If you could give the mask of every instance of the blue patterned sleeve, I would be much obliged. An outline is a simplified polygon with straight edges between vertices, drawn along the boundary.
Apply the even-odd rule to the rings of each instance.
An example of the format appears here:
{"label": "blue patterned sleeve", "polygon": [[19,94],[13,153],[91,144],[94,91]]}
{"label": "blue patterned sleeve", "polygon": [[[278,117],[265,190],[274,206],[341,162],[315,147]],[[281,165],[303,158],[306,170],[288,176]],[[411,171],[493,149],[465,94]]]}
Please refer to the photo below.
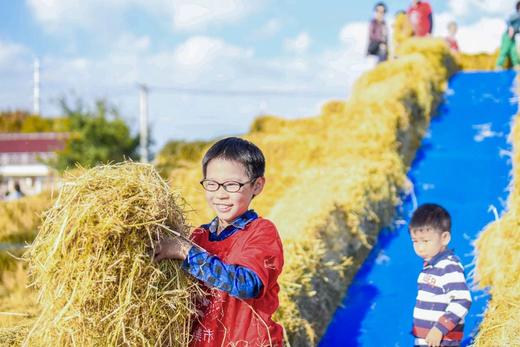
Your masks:
{"label": "blue patterned sleeve", "polygon": [[263,285],[260,279],[255,272],[243,266],[230,264],[224,262],[216,256],[192,246],[182,265],[183,269],[210,287],[215,287],[228,293],[232,296],[243,299],[249,299],[258,297],[261,292]]}

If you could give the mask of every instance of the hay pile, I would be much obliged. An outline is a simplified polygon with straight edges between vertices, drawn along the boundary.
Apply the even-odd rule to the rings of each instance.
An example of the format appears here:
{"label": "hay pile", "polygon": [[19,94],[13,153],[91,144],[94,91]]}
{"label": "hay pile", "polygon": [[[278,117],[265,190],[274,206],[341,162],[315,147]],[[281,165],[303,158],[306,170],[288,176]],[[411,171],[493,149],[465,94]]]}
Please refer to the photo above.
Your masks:
{"label": "hay pile", "polygon": [[51,197],[49,191],[35,196],[25,197],[15,201],[0,202],[0,243],[16,243],[31,242],[34,238],[41,221],[41,214],[52,205]]}
{"label": "hay pile", "polygon": [[32,246],[26,255],[30,263],[30,277],[38,291],[38,300],[41,311],[24,340],[24,346],[119,346],[123,345],[156,346],[184,346],[188,344],[194,296],[200,292],[199,287],[185,275],[176,261],[165,261],[158,264],[152,263],[148,253],[155,239],[171,235],[164,227],[179,231],[185,235],[189,232],[184,220],[182,202],[159,176],[152,166],[132,163],[102,166],[87,171],[78,177],[66,179],[53,207],[46,212],[44,221]]}
{"label": "hay pile", "polygon": [[[466,53],[457,54],[456,58],[459,65],[462,70],[473,71],[487,71],[495,69],[497,59],[499,54],[498,48],[493,54],[486,53],[472,54],[464,54]],[[509,60],[506,65],[507,67],[511,67]]]}
{"label": "hay pile", "polygon": [[479,237],[476,243],[477,256],[476,261],[476,279],[481,287],[489,287],[491,298],[478,334],[476,338],[474,346],[479,347],[512,346],[520,346],[520,226],[520,120],[517,114],[512,131],[511,138],[514,152],[513,161],[513,175],[512,190],[509,197],[508,210],[501,219],[489,225]]}
{"label": "hay pile", "polygon": [[395,18],[393,25],[392,48],[392,56],[396,57],[401,55],[399,51],[401,45],[407,40],[413,36],[413,27],[408,18],[407,13],[399,13]]}
{"label": "hay pile", "polygon": [[[439,102],[448,77],[457,69],[454,60],[443,40],[408,40],[400,46],[401,57],[397,60],[383,63],[363,75],[355,85],[349,101],[334,101],[325,105],[320,115],[307,119],[287,120],[269,116],[257,119],[244,137],[260,146],[267,159],[266,172],[267,184],[262,194],[253,201],[253,208],[276,224],[284,241],[285,265],[280,280],[280,308],[275,318],[285,325],[292,346],[307,346],[316,344],[341,300],[350,281],[374,243],[381,227],[391,222],[401,192],[410,186],[405,175],[429,123],[430,118]],[[207,208],[203,193],[197,183],[201,177],[200,162],[173,171],[171,175],[187,200],[198,212],[189,216],[193,224],[205,223],[213,217],[213,212]]]}

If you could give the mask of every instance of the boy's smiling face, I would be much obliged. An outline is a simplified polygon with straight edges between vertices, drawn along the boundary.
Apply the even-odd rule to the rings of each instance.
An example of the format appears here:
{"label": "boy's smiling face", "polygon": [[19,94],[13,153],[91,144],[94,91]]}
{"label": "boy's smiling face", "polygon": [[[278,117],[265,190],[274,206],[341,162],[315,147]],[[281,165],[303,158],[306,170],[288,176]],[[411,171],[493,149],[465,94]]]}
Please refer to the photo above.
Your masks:
{"label": "boy's smiling face", "polygon": [[209,205],[216,213],[219,219],[219,225],[224,228],[249,209],[250,203],[253,197],[257,195],[262,191],[265,181],[265,177],[260,177],[253,180],[247,175],[246,168],[240,162],[218,158],[218,157],[211,160],[208,164],[206,170],[206,180],[212,180],[222,184],[228,182],[232,181],[246,184],[242,186],[238,192],[231,193],[226,191],[221,185],[218,190],[213,192],[205,191],[206,199]]}
{"label": "boy's smiling face", "polygon": [[411,229],[410,233],[412,240],[414,249],[417,255],[422,258],[426,261],[429,261],[435,256],[439,253],[445,250],[450,241],[451,237],[450,233],[446,231],[442,232],[433,228],[423,228],[419,229]]}

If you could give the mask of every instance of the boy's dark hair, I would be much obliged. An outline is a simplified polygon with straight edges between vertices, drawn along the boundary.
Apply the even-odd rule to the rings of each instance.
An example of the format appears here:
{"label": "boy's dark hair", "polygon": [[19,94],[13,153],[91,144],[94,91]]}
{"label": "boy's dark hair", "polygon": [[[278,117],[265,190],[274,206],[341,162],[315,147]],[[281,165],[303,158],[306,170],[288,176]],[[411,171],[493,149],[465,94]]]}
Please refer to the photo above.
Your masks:
{"label": "boy's dark hair", "polygon": [[377,2],[374,7],[374,11],[375,10],[379,7],[383,7],[385,14],[387,11],[387,7],[385,3],[383,2]]}
{"label": "boy's dark hair", "polygon": [[206,178],[207,167],[210,161],[217,158],[239,162],[245,167],[247,175],[251,179],[255,179],[264,175],[265,167],[265,159],[263,153],[256,145],[249,141],[236,137],[230,137],[217,141],[206,153],[202,161],[203,178]]}
{"label": "boy's dark hair", "polygon": [[431,203],[427,203],[420,206],[415,210],[412,216],[409,226],[409,230],[416,229],[420,229],[430,227],[443,232],[446,231],[451,233],[451,218],[447,210],[441,206],[436,204]]}
{"label": "boy's dark hair", "polygon": [[520,1],[517,1],[516,6],[517,7],[515,7],[517,12],[520,12]]}

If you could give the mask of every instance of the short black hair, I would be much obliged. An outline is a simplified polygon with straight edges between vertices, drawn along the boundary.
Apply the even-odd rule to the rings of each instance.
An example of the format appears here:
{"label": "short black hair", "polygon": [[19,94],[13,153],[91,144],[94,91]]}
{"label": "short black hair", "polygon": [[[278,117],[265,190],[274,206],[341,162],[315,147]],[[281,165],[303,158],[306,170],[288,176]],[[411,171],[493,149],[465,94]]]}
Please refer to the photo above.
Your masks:
{"label": "short black hair", "polygon": [[447,232],[451,233],[451,219],[450,215],[446,209],[441,206],[437,204],[430,203],[426,203],[418,207],[414,212],[411,219],[409,226],[409,230],[415,229],[432,228],[438,230],[442,232]]}
{"label": "short black hair", "polygon": [[377,2],[374,7],[374,11],[375,10],[379,7],[380,7],[380,6],[384,8],[384,12],[386,13],[387,11],[387,7],[385,3],[383,2]]}
{"label": "short black hair", "polygon": [[519,12],[520,12],[520,1],[517,1],[516,6],[516,11]]}
{"label": "short black hair", "polygon": [[265,168],[265,159],[263,153],[256,145],[249,141],[236,137],[229,137],[218,141],[207,151],[203,158],[202,163],[203,177],[206,178],[207,167],[210,161],[216,158],[239,162],[245,167],[247,175],[251,179],[253,179],[264,176]]}

